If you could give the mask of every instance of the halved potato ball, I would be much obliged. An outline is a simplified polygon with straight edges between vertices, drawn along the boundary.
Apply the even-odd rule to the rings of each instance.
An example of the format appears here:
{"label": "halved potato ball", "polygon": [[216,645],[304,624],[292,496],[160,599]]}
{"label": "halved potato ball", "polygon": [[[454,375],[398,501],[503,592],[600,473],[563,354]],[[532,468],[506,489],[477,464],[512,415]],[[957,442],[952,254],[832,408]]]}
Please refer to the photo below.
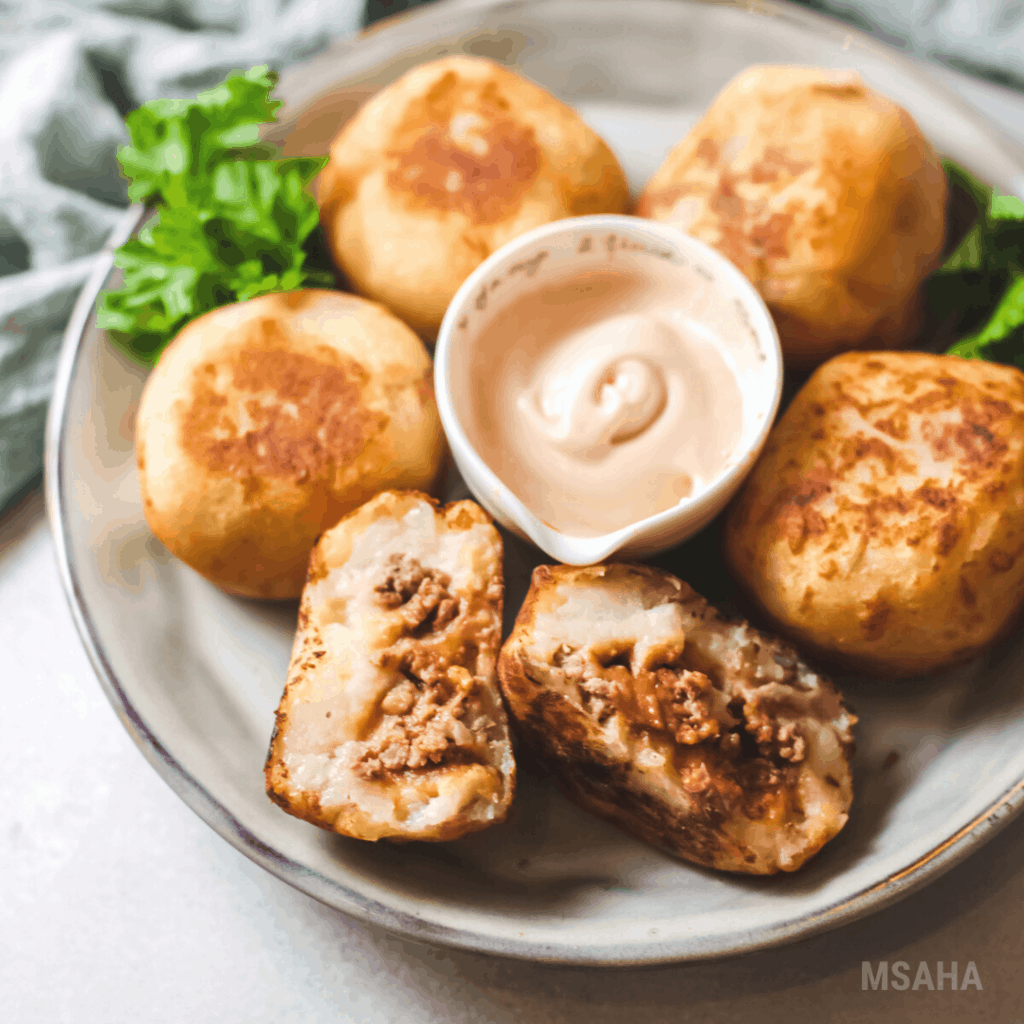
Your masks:
{"label": "halved potato ball", "polygon": [[137,420],[136,449],[145,514],[152,530],[174,555],[226,590],[245,596],[286,599],[300,595],[311,550],[317,537],[347,513],[386,488],[433,488],[445,463],[447,450],[433,394],[431,361],[419,337],[377,304],[337,291],[303,290],[267,296],[217,309],[189,323],[164,352],[144,388]]}
{"label": "halved potato ball", "polygon": [[782,630],[804,646],[849,666],[883,676],[905,676],[939,669],[977,655],[1008,629],[1024,599],[1024,373],[1010,366],[916,352],[844,353],[815,371],[770,435],[764,451],[730,511],[725,530],[725,555],[736,577]]}
{"label": "halved potato ball", "polygon": [[626,178],[608,146],[569,108],[540,87],[487,59],[454,55],[416,67],[369,100],[333,141],[329,163],[319,178],[318,193],[322,221],[334,260],[358,292],[383,303],[429,340],[435,337],[446,307],[463,281],[485,258],[510,239],[540,225],[569,216],[628,210],[629,196]]}
{"label": "halved potato ball", "polygon": [[471,500],[440,507],[420,492],[383,492],[326,532],[314,549],[299,612],[299,627],[265,770],[267,794],[286,811],[326,829],[364,840],[449,841],[506,819],[515,784],[515,765],[495,670],[501,631],[503,596],[502,541],[490,518]]}
{"label": "halved potato ball", "polygon": [[719,870],[756,874],[796,870],[845,826],[852,798],[853,717],[830,681],[806,666],[792,648],[742,622],[727,620],[684,582],[661,570],[642,565],[608,564],[588,567],[540,566],[533,573],[530,590],[499,658],[498,671],[505,699],[520,739],[545,761],[560,789],[581,806],[642,839],[690,861]]}
{"label": "halved potato ball", "polygon": [[639,205],[640,215],[671,222],[725,254],[757,285],[776,321],[788,367],[811,367],[842,351],[858,347],[897,348],[909,342],[921,326],[920,285],[940,259],[945,236],[946,179],[939,159],[906,109],[867,87],[856,71],[764,66],[750,68],[732,81],[649,181]]}

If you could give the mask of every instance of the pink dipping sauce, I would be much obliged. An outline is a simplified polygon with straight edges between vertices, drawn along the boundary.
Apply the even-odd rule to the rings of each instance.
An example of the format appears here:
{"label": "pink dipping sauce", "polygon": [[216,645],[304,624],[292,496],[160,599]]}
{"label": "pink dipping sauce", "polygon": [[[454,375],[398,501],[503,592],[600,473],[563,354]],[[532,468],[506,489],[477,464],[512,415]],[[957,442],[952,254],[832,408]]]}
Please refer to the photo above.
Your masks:
{"label": "pink dipping sauce", "polygon": [[705,490],[726,467],[742,434],[744,397],[721,332],[736,327],[700,320],[702,280],[652,259],[644,269],[611,267],[574,274],[517,294],[514,302],[496,308],[480,331],[470,375],[469,416],[465,426],[470,442],[503,482],[540,519],[559,531],[576,536],[598,536],[635,523]]}

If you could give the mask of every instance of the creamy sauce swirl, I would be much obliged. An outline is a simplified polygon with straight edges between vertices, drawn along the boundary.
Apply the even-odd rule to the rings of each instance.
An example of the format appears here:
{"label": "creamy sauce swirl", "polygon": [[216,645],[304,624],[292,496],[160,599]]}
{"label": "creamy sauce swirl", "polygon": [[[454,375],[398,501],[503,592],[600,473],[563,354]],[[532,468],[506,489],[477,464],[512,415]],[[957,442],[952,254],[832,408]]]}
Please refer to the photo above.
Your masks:
{"label": "creamy sauce swirl", "polygon": [[743,395],[722,339],[698,316],[706,304],[701,279],[653,262],[648,270],[595,270],[518,295],[513,304],[496,311],[480,333],[467,428],[472,444],[507,486],[545,523],[572,536],[596,536],[638,522],[706,489],[734,454],[743,427]]}

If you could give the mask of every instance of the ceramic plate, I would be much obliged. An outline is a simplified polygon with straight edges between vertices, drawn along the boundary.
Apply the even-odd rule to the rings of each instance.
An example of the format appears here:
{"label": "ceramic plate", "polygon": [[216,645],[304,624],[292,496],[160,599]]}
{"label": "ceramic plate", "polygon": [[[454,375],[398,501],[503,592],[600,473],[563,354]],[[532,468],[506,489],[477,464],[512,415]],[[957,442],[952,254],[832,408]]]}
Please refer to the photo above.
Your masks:
{"label": "ceramic plate", "polygon": [[[636,964],[725,956],[772,946],[836,926],[891,902],[935,877],[977,847],[1020,809],[1024,792],[1024,642],[1015,641],[951,675],[896,684],[842,678],[841,684],[860,716],[854,808],[848,826],[806,869],[788,877],[752,878],[713,874],[663,855],[573,807],[524,762],[513,812],[506,824],[447,845],[373,845],[332,835],[282,813],[264,794],[262,770],[296,620],[295,604],[262,604],[228,597],[168,556],[143,520],[133,456],[133,419],[145,373],[115,351],[93,321],[94,298],[113,273],[108,249],[82,296],[66,338],[48,439],[48,488],[53,527],[71,607],[102,684],[130,733],[158,772],[211,827],[264,868],[334,908],[414,939],[530,959],[574,963]],[[908,107],[937,147],[1005,191],[1021,181],[1024,157],[929,77],[863,37],[786,5],[735,6],[654,0],[548,0],[497,4],[449,3],[426,8],[328,52],[281,82],[291,111],[274,133],[293,151],[321,152],[339,125],[373,90],[422,60],[450,52],[478,53],[513,65],[579,109],[616,151],[637,190],[729,77],[751,63],[769,61],[858,68],[870,83]],[[706,537],[659,560],[717,601],[729,601],[728,586]],[[537,550],[508,540],[508,626],[520,602]],[[132,210],[112,246],[134,231],[142,211]]]}

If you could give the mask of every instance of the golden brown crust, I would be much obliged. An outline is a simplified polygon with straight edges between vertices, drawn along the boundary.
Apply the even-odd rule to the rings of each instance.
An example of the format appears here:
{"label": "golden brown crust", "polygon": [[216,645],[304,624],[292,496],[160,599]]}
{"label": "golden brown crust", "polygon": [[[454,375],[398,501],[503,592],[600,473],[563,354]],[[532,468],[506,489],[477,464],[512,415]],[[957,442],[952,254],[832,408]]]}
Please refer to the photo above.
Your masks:
{"label": "golden brown crust", "polygon": [[895,348],[908,344],[920,327],[920,284],[940,259],[945,233],[946,180],[937,156],[905,109],[869,89],[855,72],[786,67],[754,67],[742,73],[725,88],[700,121],[651,178],[639,202],[639,214],[678,223],[691,234],[712,245],[740,267],[762,293],[776,321],[788,367],[810,367],[845,349],[870,347]]}
{"label": "golden brown crust", "polygon": [[[473,225],[494,224],[508,217],[531,187],[541,169],[541,154],[534,129],[517,121],[493,80],[482,88],[476,102],[476,116],[486,124],[488,146],[476,148],[462,145],[454,138],[450,126],[458,111],[458,74],[450,69],[430,91],[409,104],[387,154],[389,191],[410,210],[444,214],[461,213]],[[461,187],[452,188],[456,176]]]}
{"label": "golden brown crust", "polygon": [[[190,391],[193,399],[183,417],[181,442],[186,453],[207,470],[245,480],[256,490],[267,477],[286,477],[298,482],[321,475],[334,460],[349,462],[385,424],[385,417],[365,409],[360,402],[369,375],[360,364],[323,345],[312,355],[291,351],[278,323],[268,318],[255,327],[263,339],[248,338],[247,344],[218,364],[211,361],[194,371]],[[234,418],[238,410],[228,410],[228,396],[217,385],[217,376],[226,361],[230,369],[232,391],[253,396],[271,394],[270,402],[252,396],[243,402],[249,429],[241,434]]]}
{"label": "golden brown crust", "polygon": [[286,688],[279,707],[265,770],[267,793],[282,809],[321,827],[361,839],[446,841],[503,821],[514,793],[515,768],[495,675],[503,599],[502,542],[490,519],[474,502],[462,501],[443,506],[422,493],[388,491],[356,510],[323,536],[312,553]]}
{"label": "golden brown crust", "polygon": [[487,59],[455,55],[419,66],[379,92],[344,127],[332,144],[330,161],[318,181],[321,218],[334,259],[359,292],[383,302],[425,337],[433,339],[448,304],[462,281],[493,251],[518,234],[562,217],[602,212],[626,212],[630,198],[624,174],[607,145],[570,109],[541,88]]}
{"label": "golden brown crust", "polygon": [[771,433],[764,452],[729,513],[725,535],[725,556],[736,577],[784,633],[839,663],[874,674],[903,676],[934,671],[968,659],[989,646],[1010,626],[1024,595],[1024,373],[1011,367],[928,353],[846,353],[818,368]]}
{"label": "golden brown crust", "polygon": [[402,323],[376,304],[339,292],[304,290],[222,307],[190,323],[168,347],[146,385],[139,412],[136,443],[144,508],[149,525],[171,552],[225,589],[249,597],[292,598],[301,593],[309,552],[319,533],[386,486],[433,487],[442,470],[447,451],[434,400],[430,359],[418,338]]}
{"label": "golden brown crust", "polygon": [[792,649],[740,623],[728,623],[695,592],[673,576],[648,566],[619,564],[582,568],[543,566],[535,570],[529,594],[498,660],[499,679],[519,737],[547,763],[557,783],[575,802],[641,838],[695,863],[723,870],[760,874],[795,870],[842,828],[851,802],[852,717],[829,682],[808,669]]}

